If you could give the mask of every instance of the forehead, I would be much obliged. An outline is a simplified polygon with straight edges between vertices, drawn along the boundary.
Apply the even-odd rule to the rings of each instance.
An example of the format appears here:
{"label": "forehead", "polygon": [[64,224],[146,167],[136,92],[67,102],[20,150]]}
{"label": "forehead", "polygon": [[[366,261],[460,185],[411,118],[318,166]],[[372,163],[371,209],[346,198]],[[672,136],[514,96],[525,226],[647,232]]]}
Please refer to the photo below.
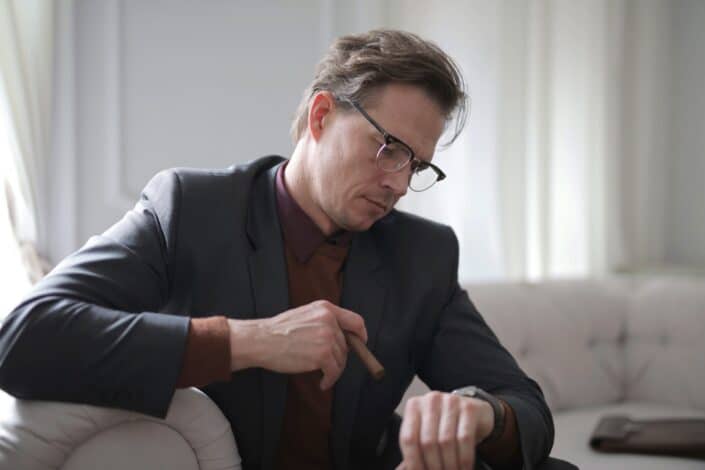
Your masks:
{"label": "forehead", "polygon": [[400,84],[390,84],[381,88],[363,105],[370,116],[387,131],[411,146],[418,157],[431,157],[444,128],[446,120],[438,104],[423,90],[416,86]]}

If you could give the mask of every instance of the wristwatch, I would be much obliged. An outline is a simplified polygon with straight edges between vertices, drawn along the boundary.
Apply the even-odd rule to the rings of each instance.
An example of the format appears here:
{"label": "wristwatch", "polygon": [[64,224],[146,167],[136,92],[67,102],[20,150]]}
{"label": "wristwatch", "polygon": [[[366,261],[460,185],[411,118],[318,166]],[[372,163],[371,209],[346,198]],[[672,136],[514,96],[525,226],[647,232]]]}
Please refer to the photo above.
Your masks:
{"label": "wristwatch", "polygon": [[505,411],[503,406],[497,398],[483,390],[475,386],[468,386],[452,391],[452,394],[479,399],[488,402],[492,407],[494,411],[494,426],[491,432],[482,442],[494,440],[495,439],[502,435],[505,426]]}

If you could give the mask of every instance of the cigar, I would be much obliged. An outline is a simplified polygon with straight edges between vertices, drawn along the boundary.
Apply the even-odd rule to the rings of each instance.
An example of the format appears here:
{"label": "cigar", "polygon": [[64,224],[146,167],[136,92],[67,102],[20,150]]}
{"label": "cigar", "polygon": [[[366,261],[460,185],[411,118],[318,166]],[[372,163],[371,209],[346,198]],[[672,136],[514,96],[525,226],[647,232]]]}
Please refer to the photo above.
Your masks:
{"label": "cigar", "polygon": [[385,369],[367,347],[364,342],[351,332],[343,331],[348,345],[357,355],[366,367],[373,378],[377,381],[381,380],[385,374]]}

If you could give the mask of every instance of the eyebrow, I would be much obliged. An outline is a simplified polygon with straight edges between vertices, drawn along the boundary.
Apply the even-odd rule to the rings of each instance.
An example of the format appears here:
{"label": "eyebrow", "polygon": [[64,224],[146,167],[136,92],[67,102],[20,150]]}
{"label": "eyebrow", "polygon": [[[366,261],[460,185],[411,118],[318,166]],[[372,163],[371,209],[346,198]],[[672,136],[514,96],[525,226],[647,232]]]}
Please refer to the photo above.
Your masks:
{"label": "eyebrow", "polygon": [[352,100],[345,99],[344,101],[348,102],[355,109],[369,122],[376,131],[377,134],[384,136],[385,132],[389,137],[399,142],[409,148],[412,153],[412,157],[426,163],[430,163],[435,153],[435,148],[428,159],[420,157],[413,148],[403,140],[388,131],[363,108],[359,104]]}

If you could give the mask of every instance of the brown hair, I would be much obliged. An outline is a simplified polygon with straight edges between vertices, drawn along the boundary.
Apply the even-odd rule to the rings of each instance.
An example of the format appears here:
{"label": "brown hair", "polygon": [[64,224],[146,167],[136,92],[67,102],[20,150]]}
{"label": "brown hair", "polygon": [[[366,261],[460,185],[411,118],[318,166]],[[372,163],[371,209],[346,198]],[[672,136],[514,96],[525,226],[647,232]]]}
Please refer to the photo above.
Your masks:
{"label": "brown hair", "polygon": [[391,83],[402,83],[420,86],[440,107],[449,122],[455,113],[456,123],[453,136],[445,145],[451,144],[461,132],[467,117],[467,97],[464,80],[458,67],[452,59],[436,45],[412,33],[396,30],[380,29],[363,33],[340,37],[332,44],[326,54],[316,66],[314,79],[304,92],[291,127],[291,133],[295,143],[301,138],[307,126],[308,104],[311,97],[316,93],[323,90],[331,92],[344,108],[347,104],[342,99],[363,103],[381,86]]}

